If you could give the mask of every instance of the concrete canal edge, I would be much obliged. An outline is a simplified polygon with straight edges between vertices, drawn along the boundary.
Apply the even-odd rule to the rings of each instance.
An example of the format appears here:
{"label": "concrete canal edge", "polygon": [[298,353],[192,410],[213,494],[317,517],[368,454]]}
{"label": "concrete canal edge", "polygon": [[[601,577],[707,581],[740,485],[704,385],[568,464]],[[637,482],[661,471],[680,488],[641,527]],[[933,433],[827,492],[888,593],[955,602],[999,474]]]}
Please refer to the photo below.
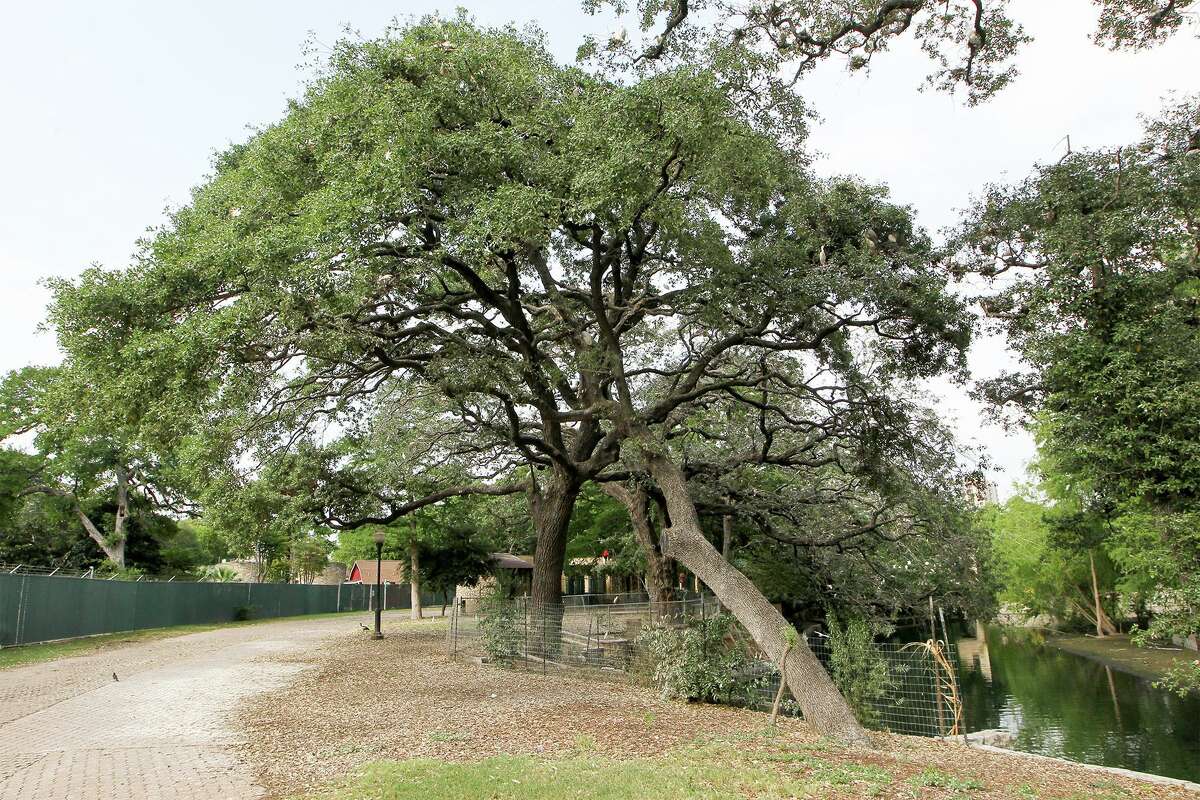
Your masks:
{"label": "concrete canal edge", "polygon": [[1185,780],[1136,771],[1123,768],[1103,766],[1074,761],[1067,759],[1025,752],[992,745],[972,742],[968,739],[975,734],[968,734],[967,746],[973,749],[994,753],[1068,765],[1100,773],[1123,776],[1156,785],[1182,788],[1191,792],[1200,794],[1200,784]]}

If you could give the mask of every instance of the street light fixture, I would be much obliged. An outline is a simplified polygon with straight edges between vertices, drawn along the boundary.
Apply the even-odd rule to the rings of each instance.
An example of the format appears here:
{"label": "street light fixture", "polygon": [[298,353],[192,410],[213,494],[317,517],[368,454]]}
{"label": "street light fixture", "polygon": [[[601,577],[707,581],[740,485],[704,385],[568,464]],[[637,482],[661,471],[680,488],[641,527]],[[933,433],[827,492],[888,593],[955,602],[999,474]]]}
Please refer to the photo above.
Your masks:
{"label": "street light fixture", "polygon": [[381,629],[382,597],[382,572],[381,568],[382,556],[382,550],[386,534],[383,529],[379,529],[374,532],[372,537],[376,546],[377,565],[375,603],[375,611],[374,630],[372,638],[377,640],[384,638]]}

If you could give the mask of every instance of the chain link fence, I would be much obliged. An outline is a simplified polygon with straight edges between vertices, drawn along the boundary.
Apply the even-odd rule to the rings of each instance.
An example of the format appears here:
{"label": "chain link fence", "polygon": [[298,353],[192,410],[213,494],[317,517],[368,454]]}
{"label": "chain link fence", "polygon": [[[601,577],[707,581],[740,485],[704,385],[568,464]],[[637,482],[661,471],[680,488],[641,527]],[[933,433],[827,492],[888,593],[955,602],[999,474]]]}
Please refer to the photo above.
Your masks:
{"label": "chain link fence", "polygon": [[[568,675],[594,680],[630,681],[659,688],[665,696],[729,704],[770,712],[779,691],[780,673],[746,632],[712,596],[662,603],[610,601],[598,604],[565,597],[563,605],[536,605],[523,598],[510,601],[489,600],[470,610],[456,603],[449,622],[446,646],[451,657],[550,675]],[[941,642],[896,643],[866,640],[855,642],[813,631],[804,639],[843,691],[863,725],[879,730],[922,736],[953,736],[962,732],[962,707],[956,660]],[[802,716],[790,694],[784,691],[779,713]]]}
{"label": "chain link fence", "polygon": [[181,572],[156,575],[131,572],[120,572],[93,567],[86,569],[51,567],[19,563],[0,563],[0,575],[38,575],[60,577],[69,577],[102,580],[125,580],[137,582],[146,581],[181,582],[199,582],[202,578],[190,573]]}

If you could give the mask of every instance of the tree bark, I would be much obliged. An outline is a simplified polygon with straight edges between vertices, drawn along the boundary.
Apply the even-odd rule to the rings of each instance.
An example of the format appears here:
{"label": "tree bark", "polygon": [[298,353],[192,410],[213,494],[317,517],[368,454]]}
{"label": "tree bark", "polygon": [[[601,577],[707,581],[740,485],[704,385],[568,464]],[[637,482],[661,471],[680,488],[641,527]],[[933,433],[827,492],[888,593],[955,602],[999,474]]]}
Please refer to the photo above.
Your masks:
{"label": "tree bark", "polygon": [[568,527],[580,487],[578,481],[572,477],[556,471],[545,485],[534,490],[531,499],[531,510],[536,536],[531,593],[532,602],[536,605],[561,606],[562,600],[561,580],[564,566]]}
{"label": "tree bark", "polygon": [[112,541],[119,549],[120,559],[120,566],[124,568],[124,555],[126,535],[125,530],[129,514],[129,476],[125,469],[118,467],[116,471],[117,482],[116,489],[117,507],[114,522]]}
{"label": "tree bark", "polygon": [[554,658],[560,650],[562,622],[562,580],[569,523],[580,488],[579,479],[556,468],[547,482],[531,491],[531,513],[536,535],[530,602],[526,612],[531,615],[529,627],[531,634],[527,649],[544,658]]}
{"label": "tree bark", "polygon": [[22,491],[21,495],[37,493],[60,497],[70,501],[72,509],[89,537],[99,546],[109,560],[122,570],[125,566],[125,524],[128,517],[128,494],[127,473],[118,470],[117,499],[117,511],[114,522],[114,536],[106,537],[96,526],[84,512],[76,495],[69,491],[49,485],[34,485]]}
{"label": "tree bark", "polygon": [[1094,558],[1094,553],[1089,549],[1089,558],[1094,606],[1095,606],[1096,625],[1097,637],[1103,637],[1106,635],[1105,626],[1106,616],[1101,605],[1096,568]]}
{"label": "tree bark", "polygon": [[661,551],[649,507],[649,497],[641,487],[630,487],[614,483],[606,483],[601,486],[604,492],[622,504],[627,510],[636,539],[647,561],[647,568],[645,577],[651,610],[653,618],[660,618],[668,613],[674,597],[671,562]]}
{"label": "tree bark", "polygon": [[419,546],[414,536],[409,543],[409,556],[410,560],[409,573],[411,608],[410,616],[412,620],[422,620],[421,591],[419,565]]}
{"label": "tree bark", "polygon": [[88,517],[83,511],[78,501],[72,497],[74,511],[89,536],[102,550],[108,559],[114,563],[118,568],[125,569],[125,543],[124,538],[110,542]]}
{"label": "tree bark", "polygon": [[870,740],[826,671],[802,637],[789,651],[785,630],[790,627],[782,615],[746,576],[727,562],[705,537],[684,476],[679,467],[662,454],[646,447],[644,454],[651,476],[665,496],[671,524],[663,533],[664,553],[677,559],[702,580],[748,632],[770,660],[781,665],[784,679],[800,707],[807,722],[820,733],[854,746],[870,746]]}

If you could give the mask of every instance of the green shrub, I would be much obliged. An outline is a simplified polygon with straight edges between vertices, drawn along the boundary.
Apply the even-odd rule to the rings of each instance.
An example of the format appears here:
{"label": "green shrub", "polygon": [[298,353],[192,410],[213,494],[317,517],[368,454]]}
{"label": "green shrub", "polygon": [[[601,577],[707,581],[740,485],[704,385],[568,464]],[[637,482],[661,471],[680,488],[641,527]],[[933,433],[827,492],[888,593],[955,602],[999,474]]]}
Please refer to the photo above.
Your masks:
{"label": "green shrub", "polygon": [[637,644],[648,656],[652,679],[666,696],[682,699],[722,703],[743,704],[749,702],[762,679],[749,676],[754,663],[740,646],[731,646],[728,639],[734,619],[725,613],[706,619],[692,619],[682,628],[660,625],[648,628],[638,637]]}
{"label": "green shrub", "polygon": [[238,581],[238,573],[230,567],[218,564],[200,567],[197,571],[198,580],[205,582],[229,583]]}
{"label": "green shrub", "polygon": [[844,623],[832,612],[828,612],[826,622],[829,634],[830,670],[834,682],[850,704],[860,722],[867,726],[878,726],[880,719],[877,702],[885,697],[893,686],[888,661],[874,644],[874,632],[869,624],[861,618],[850,618]]}
{"label": "green shrub", "polygon": [[523,615],[515,602],[502,597],[498,592],[481,597],[481,603],[479,623],[483,648],[485,652],[491,660],[501,662],[511,662],[518,654],[519,627],[523,622]]}
{"label": "green shrub", "polygon": [[1155,687],[1173,692],[1180,697],[1185,697],[1193,692],[1200,695],[1200,659],[1189,661],[1182,661],[1176,664],[1167,671],[1159,681],[1153,682]]}

